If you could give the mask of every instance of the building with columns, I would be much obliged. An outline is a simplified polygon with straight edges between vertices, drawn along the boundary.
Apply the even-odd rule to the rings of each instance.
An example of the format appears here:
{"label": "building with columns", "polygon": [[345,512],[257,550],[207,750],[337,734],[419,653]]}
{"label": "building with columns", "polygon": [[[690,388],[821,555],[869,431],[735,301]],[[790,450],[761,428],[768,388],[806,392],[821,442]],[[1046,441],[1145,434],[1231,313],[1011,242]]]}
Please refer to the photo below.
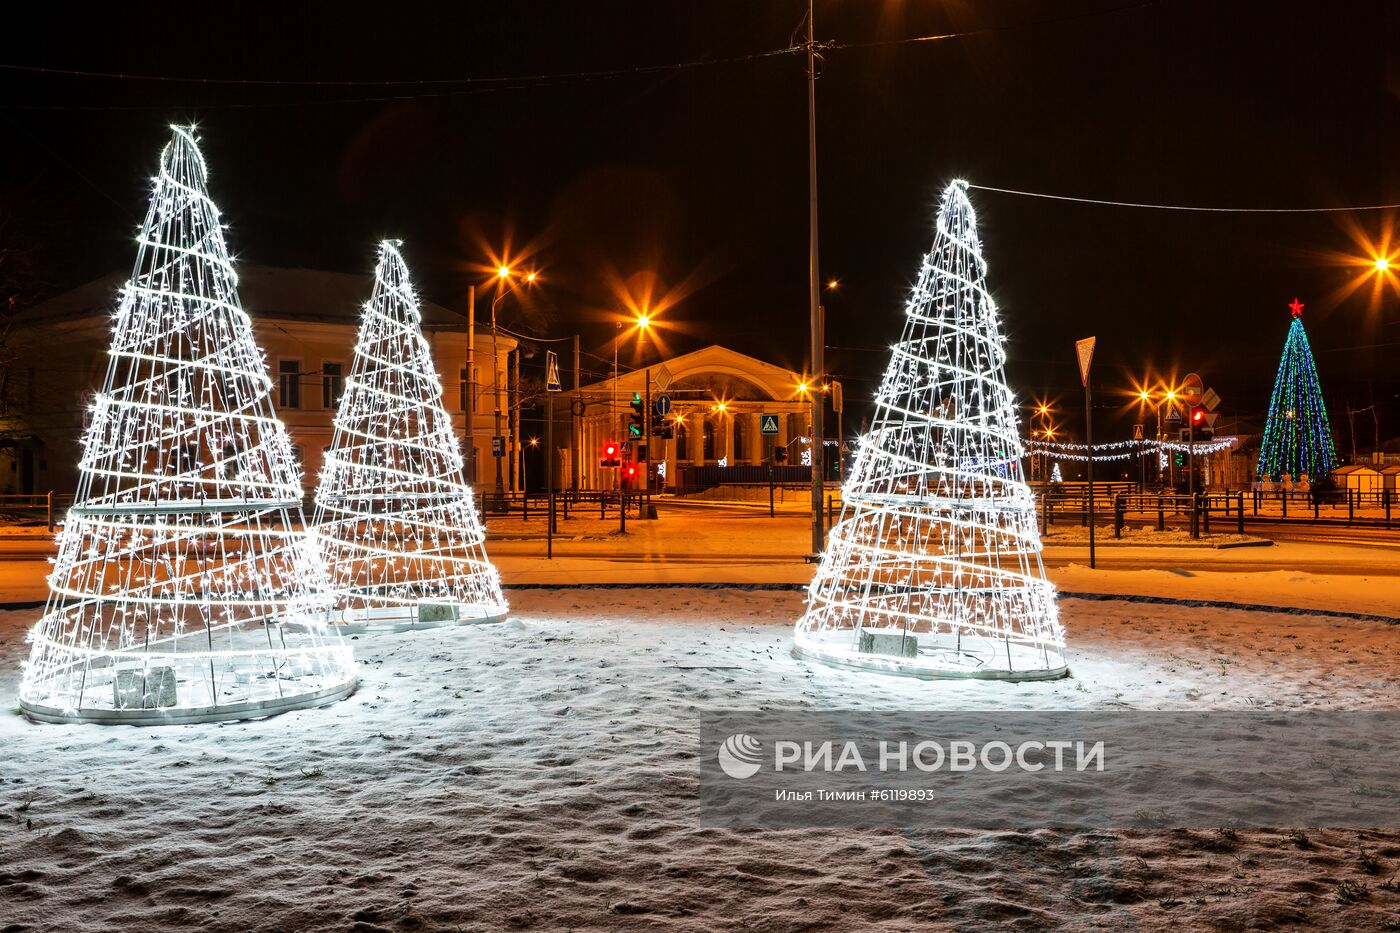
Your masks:
{"label": "building with columns", "polygon": [[652,400],[663,394],[671,401],[667,422],[673,423],[675,436],[670,440],[652,439],[657,456],[651,460],[655,489],[691,485],[687,478],[699,468],[728,467],[736,478],[743,477],[737,468],[762,466],[767,461],[768,439],[761,433],[760,415],[777,415],[779,432],[772,442],[789,448],[789,464],[801,466],[803,450],[810,447],[810,402],[802,387],[800,374],[715,344],[703,349],[668,359],[642,369],[582,387],[583,415],[578,418],[583,488],[610,488],[616,484],[618,470],[599,466],[605,444],[625,438],[633,393],[646,397],[646,379],[650,375]]}
{"label": "building with columns", "polygon": [[[72,492],[76,485],[81,433],[88,404],[105,379],[112,313],[128,273],[115,273],[31,307],[16,318],[4,339],[0,361],[0,493]],[[304,471],[307,494],[314,490],[325,449],[331,445],[335,408],[351,365],[362,306],[371,294],[373,276],[239,264],[239,293],[275,383],[273,406],[287,427]],[[497,386],[505,424],[513,411],[506,378],[508,357],[518,342],[504,333],[494,340],[489,327],[477,327],[474,356],[476,379],[467,378],[469,328],[466,314],[423,299],[424,331],[443,382],[445,405],[459,437],[465,437],[469,395],[474,385],[473,443],[479,488],[490,488],[495,483],[491,439],[496,430]],[[501,461],[508,489],[510,458]]]}

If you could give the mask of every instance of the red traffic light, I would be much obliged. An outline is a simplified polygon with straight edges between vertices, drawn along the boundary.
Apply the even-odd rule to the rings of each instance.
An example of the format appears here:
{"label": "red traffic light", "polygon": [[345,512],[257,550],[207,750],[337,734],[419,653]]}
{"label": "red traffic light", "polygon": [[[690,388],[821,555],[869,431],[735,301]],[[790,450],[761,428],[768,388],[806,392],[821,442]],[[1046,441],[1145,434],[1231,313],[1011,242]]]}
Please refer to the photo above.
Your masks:
{"label": "red traffic light", "polygon": [[617,446],[612,443],[604,445],[604,453],[606,457],[611,458],[615,457],[617,453]]}
{"label": "red traffic light", "polygon": [[1192,419],[1194,424],[1199,424],[1204,421],[1206,412],[1201,408],[1196,408],[1192,414]]}
{"label": "red traffic light", "polygon": [[632,464],[628,464],[625,469],[626,475],[630,478],[636,476],[636,467]]}

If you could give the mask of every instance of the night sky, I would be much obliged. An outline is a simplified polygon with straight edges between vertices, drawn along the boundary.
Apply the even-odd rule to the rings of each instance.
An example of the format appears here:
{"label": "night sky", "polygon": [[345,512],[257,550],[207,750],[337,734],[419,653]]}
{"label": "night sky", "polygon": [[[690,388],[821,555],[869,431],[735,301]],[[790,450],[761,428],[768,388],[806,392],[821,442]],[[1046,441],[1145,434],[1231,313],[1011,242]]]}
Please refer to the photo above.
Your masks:
{"label": "night sky", "polygon": [[[49,291],[128,268],[150,177],[169,122],[196,120],[235,253],[245,261],[369,273],[377,239],[400,236],[425,296],[457,308],[498,257],[541,271],[543,283],[524,308],[508,301],[513,325],[554,338],[582,330],[585,346],[606,354],[615,313],[629,303],[664,304],[662,340],[675,353],[718,342],[801,371],[806,365],[806,108],[802,57],[758,54],[788,47],[805,11],[802,2],[516,3],[440,10],[393,3],[364,6],[115,5],[107,11],[11,7],[5,14],[5,64],[195,79],[272,81],[268,85],[136,80],[0,71],[4,210],[45,258]],[[829,365],[854,403],[873,392],[921,254],[931,244],[932,206],[947,180],[1100,199],[1229,207],[1323,207],[1400,202],[1400,7],[1392,3],[1048,2],[887,2],[836,0],[817,4],[818,39],[849,46],[827,50],[818,89],[822,272],[842,285],[828,300]],[[1011,382],[1022,398],[1057,400],[1063,430],[1079,433],[1082,408],[1072,341],[1097,334],[1098,440],[1127,437],[1133,417],[1125,392],[1144,375],[1197,372],[1223,396],[1225,415],[1262,416],[1295,296],[1301,298],[1341,454],[1351,452],[1345,405],[1379,405],[1386,437],[1400,432],[1400,291],[1353,264],[1400,223],[1400,212],[1289,215],[1168,212],[1086,205],[974,191],[992,282],[1010,332]],[[307,85],[287,82],[432,81],[516,75],[507,82]],[[983,30],[940,42],[897,42],[913,36]],[[1358,445],[1370,446],[1370,413],[1357,416]]]}

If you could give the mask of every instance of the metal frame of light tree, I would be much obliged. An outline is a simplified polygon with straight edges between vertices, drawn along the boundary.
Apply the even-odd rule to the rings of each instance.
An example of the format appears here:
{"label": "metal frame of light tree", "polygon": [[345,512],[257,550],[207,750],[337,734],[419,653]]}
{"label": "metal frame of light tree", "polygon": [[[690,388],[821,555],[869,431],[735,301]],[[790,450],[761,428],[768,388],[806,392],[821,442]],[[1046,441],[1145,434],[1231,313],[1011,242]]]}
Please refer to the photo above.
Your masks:
{"label": "metal frame of light tree", "polygon": [[315,536],[337,600],[332,617],[351,631],[400,631],[444,625],[492,622],[503,620],[508,610],[497,572],[485,553],[485,532],[463,472],[464,459],[442,399],[443,391],[428,342],[422,334],[421,310],[397,241],[380,243],[372,297],[365,305],[352,365],[336,415],[332,445],[327,453],[316,498]]}
{"label": "metal frame of light tree", "polygon": [[138,245],[135,267],[115,310],[107,373],[84,432],[78,491],[59,538],[45,614],[33,630],[19,695],[22,712],[40,721],[160,724],[248,718],[332,702],[353,692],[356,680],[351,650],[325,623],[329,599],[325,577],[305,534],[301,513],[302,485],[287,431],[271,410],[271,379],[240,301],[217,210],[206,191],[207,169],[191,128],[176,127],[162,157]]}
{"label": "metal frame of light tree", "polygon": [[1022,477],[1023,446],[1018,434],[1015,402],[1004,376],[1005,351],[996,308],[985,285],[985,267],[966,184],[958,180],[945,189],[938,212],[936,236],[905,309],[906,322],[879,389],[872,427],[862,440],[843,494],[842,517],[833,527],[794,637],[794,654],[836,666],[926,678],[1049,679],[1067,674],[1054,588],[1045,578],[1032,494]]}
{"label": "metal frame of light tree", "polygon": [[1290,305],[1292,318],[1272,393],[1256,471],[1257,479],[1278,482],[1287,474],[1296,482],[1306,475],[1312,483],[1330,474],[1337,461],[1334,443],[1313,356],[1301,317],[1303,304],[1296,299]]}

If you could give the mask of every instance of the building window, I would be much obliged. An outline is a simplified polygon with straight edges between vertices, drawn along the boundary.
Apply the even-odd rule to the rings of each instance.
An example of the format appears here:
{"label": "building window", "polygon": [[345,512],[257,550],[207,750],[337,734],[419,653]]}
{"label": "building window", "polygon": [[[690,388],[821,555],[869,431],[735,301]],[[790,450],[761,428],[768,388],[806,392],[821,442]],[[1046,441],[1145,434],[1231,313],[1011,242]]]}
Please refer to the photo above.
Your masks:
{"label": "building window", "polygon": [[715,448],[715,423],[708,418],[703,420],[702,425],[702,445],[703,459],[707,461],[716,459]]}
{"label": "building window", "polygon": [[338,405],[344,391],[343,363],[326,361],[322,367],[322,391],[323,397],[322,404],[325,409],[335,409]]}
{"label": "building window", "polygon": [[297,409],[301,407],[300,388],[301,360],[279,360],[279,408]]}

